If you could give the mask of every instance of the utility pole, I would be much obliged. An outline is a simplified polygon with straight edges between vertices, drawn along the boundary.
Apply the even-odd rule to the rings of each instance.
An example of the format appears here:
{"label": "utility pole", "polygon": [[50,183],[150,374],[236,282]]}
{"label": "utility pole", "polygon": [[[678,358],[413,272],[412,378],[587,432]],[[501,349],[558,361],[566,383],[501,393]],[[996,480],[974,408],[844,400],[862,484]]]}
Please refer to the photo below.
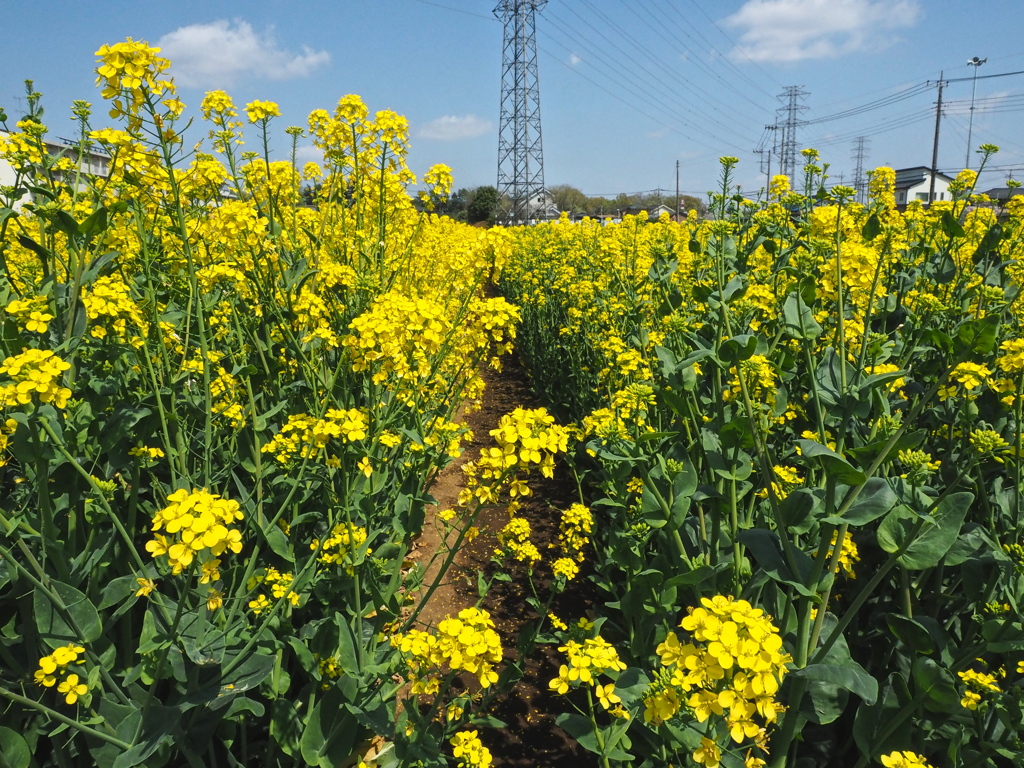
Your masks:
{"label": "utility pole", "polygon": [[976,87],[978,71],[981,65],[987,63],[987,58],[981,59],[976,56],[967,62],[967,64],[974,67],[974,71],[970,112],[968,136],[967,139],[967,149],[965,163],[965,168],[970,169],[970,164],[971,142],[975,104]]}
{"label": "utility pole", "polygon": [[866,154],[866,146],[868,141],[864,135],[856,138],[854,145],[853,158],[855,162],[855,174],[853,187],[857,192],[856,200],[861,203],[865,203],[866,181],[864,171],[864,162]]}
{"label": "utility pole", "polygon": [[928,202],[929,206],[934,202],[935,186],[935,179],[937,172],[938,151],[942,106],[942,98],[944,83],[944,70],[940,72],[940,78],[938,82],[938,86],[936,108],[936,115],[931,170],[931,178],[929,188],[929,198]]}
{"label": "utility pole", "polygon": [[679,221],[681,214],[681,206],[679,190],[679,174],[680,162],[678,159],[675,164],[676,175],[675,179],[676,185],[675,193],[676,205],[676,220]]}
{"label": "utility pole", "polygon": [[544,181],[535,14],[546,6],[547,0],[502,0],[493,10],[504,26],[497,192],[508,207],[499,215],[503,224],[528,223],[533,217],[535,200],[544,194]]}

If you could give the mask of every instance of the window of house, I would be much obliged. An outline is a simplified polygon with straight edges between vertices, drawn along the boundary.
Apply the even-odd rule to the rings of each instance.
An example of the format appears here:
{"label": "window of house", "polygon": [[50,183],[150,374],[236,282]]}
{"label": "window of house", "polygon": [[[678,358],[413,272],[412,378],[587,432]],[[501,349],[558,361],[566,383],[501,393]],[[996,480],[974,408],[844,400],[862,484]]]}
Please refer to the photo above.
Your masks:
{"label": "window of house", "polygon": [[920,192],[915,195],[917,201],[927,201],[928,199],[928,193],[922,193]]}

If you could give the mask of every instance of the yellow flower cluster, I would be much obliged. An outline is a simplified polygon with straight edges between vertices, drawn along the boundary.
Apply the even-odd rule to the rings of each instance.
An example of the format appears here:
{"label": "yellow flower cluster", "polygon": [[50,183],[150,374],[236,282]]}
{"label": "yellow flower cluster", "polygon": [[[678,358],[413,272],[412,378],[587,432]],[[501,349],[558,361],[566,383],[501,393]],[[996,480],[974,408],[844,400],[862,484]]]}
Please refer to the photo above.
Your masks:
{"label": "yellow flower cluster", "polygon": [[420,630],[411,630],[404,634],[396,634],[391,639],[391,645],[405,653],[412,694],[433,694],[438,692],[447,667],[450,671],[462,670],[476,676],[481,686],[485,689],[499,680],[494,667],[502,661],[503,653],[500,638],[494,629],[494,623],[486,611],[472,607],[461,610],[456,618],[447,617],[439,623],[436,634]]}
{"label": "yellow flower cluster", "polygon": [[75,704],[78,698],[86,694],[89,689],[77,673],[69,673],[67,668],[85,664],[85,658],[78,658],[84,655],[84,647],[74,644],[70,644],[59,648],[39,660],[39,667],[34,674],[34,679],[37,684],[44,687],[57,687],[58,692],[65,695],[65,702],[69,705]]}
{"label": "yellow flower cluster", "polygon": [[615,682],[602,684],[597,677],[615,675],[626,668],[626,664],[621,661],[615,648],[601,637],[586,638],[582,643],[571,639],[557,650],[565,653],[569,664],[560,666],[558,676],[549,681],[549,689],[564,696],[572,689],[582,685],[590,686],[602,707],[616,717],[628,719],[630,714],[621,706],[621,699],[615,692]]}
{"label": "yellow flower cluster", "polygon": [[1009,448],[1009,443],[997,432],[990,430],[972,430],[970,437],[970,443],[981,456],[994,458],[998,463],[1003,463],[1003,460],[997,455]]}
{"label": "yellow flower cluster", "polygon": [[[251,592],[261,585],[268,587],[272,598],[276,600],[286,597],[293,606],[298,606],[301,600],[300,595],[291,589],[294,578],[292,572],[282,572],[273,567],[268,567],[264,572],[253,576],[247,584],[247,590]],[[250,602],[248,607],[253,608],[254,603]]]}
{"label": "yellow flower cluster", "polygon": [[500,558],[510,554],[517,560],[526,563],[531,569],[541,557],[537,547],[530,541],[531,527],[527,518],[513,517],[498,534],[499,547],[495,551],[495,555]]}
{"label": "yellow flower cluster", "polygon": [[732,740],[738,744],[749,738],[761,746],[765,740],[765,727],[754,718],[760,716],[765,725],[774,722],[783,708],[775,698],[791,658],[783,649],[782,637],[769,616],[746,601],[723,596],[701,599],[701,607],[690,609],[679,625],[692,635],[694,642],[682,644],[675,633],[670,633],[657,649],[664,670],[645,695],[645,721],[656,726],[675,716],[684,702],[702,724],[713,716],[722,717]]}
{"label": "yellow flower cluster", "polygon": [[16,299],[9,302],[6,309],[9,316],[19,319],[21,325],[25,331],[35,333],[45,333],[48,329],[49,322],[54,319],[54,315],[50,313],[46,298],[42,296],[33,296],[20,300]]}
{"label": "yellow flower cluster", "polygon": [[980,394],[980,388],[989,382],[992,372],[986,365],[968,362],[964,362],[957,365],[950,374],[949,379],[938,391],[938,397],[943,401],[956,397],[959,393],[962,386],[964,396],[969,400],[976,399]]}
{"label": "yellow flower cluster", "polygon": [[1001,690],[996,681],[996,677],[990,674],[971,670],[957,672],[966,689],[961,700],[961,706],[967,709],[975,710],[982,701],[982,692],[999,693]]}
{"label": "yellow flower cluster", "polygon": [[488,768],[492,762],[492,757],[490,752],[482,743],[476,730],[457,733],[449,742],[453,748],[452,754],[458,761],[457,768]]}
{"label": "yellow flower cluster", "polygon": [[884,768],[932,768],[932,766],[926,761],[924,757],[911,751],[894,751],[886,755],[879,756]]}
{"label": "yellow flower cluster", "polygon": [[128,37],[125,42],[102,46],[95,54],[98,58],[97,84],[103,84],[102,97],[112,102],[112,116],[136,114],[145,100],[147,91],[157,97],[167,91],[174,92],[173,82],[158,79],[170,65],[170,61],[157,55],[161,49],[149,46],[145,41],[136,42]]}
{"label": "yellow flower cluster", "polygon": [[33,403],[51,403],[57,408],[65,408],[72,393],[70,389],[59,385],[63,375],[72,366],[48,350],[26,349],[20,354],[5,358],[0,365],[0,374],[4,374],[11,380],[7,383],[0,383],[0,408],[16,405],[27,405]]}
{"label": "yellow flower cluster", "polygon": [[[840,549],[839,558],[836,566],[835,573],[844,572],[846,576],[852,579],[857,578],[854,569],[854,564],[860,560],[858,549],[851,533],[847,531]],[[838,536],[838,531],[834,531],[832,535],[827,557],[830,560],[833,556]],[[815,557],[817,552],[814,553]]]}
{"label": "yellow flower cluster", "polygon": [[[140,310],[131,297],[129,289],[120,275],[113,275],[98,278],[90,289],[84,290],[82,294],[82,301],[86,309],[87,316],[91,323],[90,336],[97,339],[106,339],[111,330],[119,340],[129,343],[136,348],[143,346],[143,338],[148,331],[148,326]],[[128,333],[130,323],[132,333]]]}
{"label": "yellow flower cluster", "polygon": [[[567,450],[570,430],[556,424],[554,418],[544,408],[524,409],[520,407],[501,417],[496,428],[490,432],[498,447],[484,448],[478,460],[464,465],[463,470],[466,477],[466,486],[460,491],[459,504],[466,507],[474,498],[484,503],[493,503],[506,488],[513,497],[531,495],[525,480],[534,465],[538,465],[544,477],[553,477],[554,459],[556,454]],[[513,502],[510,513],[515,511],[517,505]]]}
{"label": "yellow flower cluster", "polygon": [[254,100],[245,106],[247,117],[250,123],[256,123],[262,121],[268,120],[273,117],[279,117],[281,114],[279,106],[275,102]]}
{"label": "yellow flower cluster", "polygon": [[[348,523],[341,523],[333,527],[330,535],[323,542],[322,548],[319,539],[313,539],[309,548],[314,551],[320,548],[319,561],[325,564],[344,564],[346,572],[351,575],[355,572],[350,556],[367,541],[367,530],[363,527]],[[367,554],[373,551],[368,549]]]}
{"label": "yellow flower cluster", "polygon": [[305,414],[292,415],[273,438],[264,445],[261,450],[266,453],[272,453],[280,463],[285,464],[295,460],[323,458],[329,459],[328,449],[332,440],[348,443],[364,440],[367,436],[368,424],[368,416],[364,411],[357,409],[329,409],[322,420]]}
{"label": "yellow flower cluster", "polygon": [[559,542],[563,555],[581,562],[584,560],[583,548],[589,543],[594,524],[593,515],[585,505],[576,503],[570,506],[568,510],[562,513],[559,529]]}
{"label": "yellow flower cluster", "polygon": [[196,556],[209,549],[209,557],[216,558],[226,551],[238,553],[242,550],[241,532],[237,529],[229,527],[244,517],[237,502],[210,493],[205,489],[191,491],[180,489],[167,497],[168,505],[155,514],[152,527],[154,538],[145,545],[153,558],[165,555],[174,575],[178,575],[192,564]]}
{"label": "yellow flower cluster", "polygon": [[921,450],[907,449],[898,452],[897,457],[907,471],[900,476],[916,485],[924,484],[941,465],[941,461],[932,461],[932,455]]}

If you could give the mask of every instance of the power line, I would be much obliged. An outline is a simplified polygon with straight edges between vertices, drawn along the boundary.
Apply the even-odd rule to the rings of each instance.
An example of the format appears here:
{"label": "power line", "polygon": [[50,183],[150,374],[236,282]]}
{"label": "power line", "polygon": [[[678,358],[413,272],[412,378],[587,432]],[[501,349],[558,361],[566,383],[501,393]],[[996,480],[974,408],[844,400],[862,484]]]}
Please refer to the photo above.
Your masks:
{"label": "power line", "polygon": [[[558,32],[579,46],[606,70],[606,76],[619,82],[625,90],[643,94],[642,99],[651,106],[663,112],[672,119],[701,133],[707,127],[692,121],[691,116],[697,115],[725,130],[729,130],[741,120],[737,117],[723,115],[724,119],[717,117],[695,105],[692,98],[680,99],[674,92],[673,86],[640,62],[574,10],[568,8],[584,25],[593,29],[623,58],[613,62],[603,51],[604,47],[580,36],[580,25],[571,23],[553,12],[550,5],[543,17],[553,24]],[[660,83],[665,91],[652,90],[647,81]],[[596,66],[591,60],[583,59],[589,66]],[[623,80],[623,72],[632,79]],[[674,104],[668,104],[666,98],[671,98]],[[686,80],[679,84],[687,87]],[[720,112],[715,106],[710,107]],[[572,54],[572,50],[564,46]]]}

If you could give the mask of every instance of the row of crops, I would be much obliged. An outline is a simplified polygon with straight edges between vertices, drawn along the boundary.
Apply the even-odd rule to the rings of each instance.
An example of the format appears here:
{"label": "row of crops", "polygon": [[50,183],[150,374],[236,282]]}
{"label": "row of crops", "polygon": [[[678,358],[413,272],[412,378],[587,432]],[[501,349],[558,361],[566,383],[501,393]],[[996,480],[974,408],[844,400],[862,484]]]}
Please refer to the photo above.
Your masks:
{"label": "row of crops", "polygon": [[[448,168],[430,168],[414,205],[405,118],[348,97],[284,132],[293,139],[291,161],[269,159],[280,109],[260,100],[238,109],[222,91],[205,95],[202,136],[186,138],[187,119],[160,51],[131,40],[97,51],[99,84],[118,129],[92,129],[90,104],[74,103],[80,143],[60,157],[48,151],[40,97],[28,87],[29,112],[0,143],[17,179],[0,194],[0,766],[490,766],[491,704],[520,679],[537,644],[551,644],[564,662],[553,679],[534,682],[558,695],[558,724],[605,766],[924,765],[1015,764],[1021,745],[1024,569],[1020,500],[1024,349],[1019,317],[1023,210],[998,211],[971,198],[975,174],[960,176],[955,202],[896,212],[890,171],[875,172],[867,206],[841,186],[824,193],[825,170],[809,152],[799,193],[779,176],[761,204],[732,195],[733,160],[726,157],[713,219],[478,230],[429,213],[453,184]],[[509,510],[478,592],[511,577],[529,584],[531,619],[512,648],[479,602],[430,626],[420,616],[476,527],[482,509]],[[481,403],[484,367],[499,368],[514,345],[547,407],[504,414],[479,457],[465,465],[458,505],[427,517],[430,484],[470,438],[462,414]],[[558,543],[540,552],[520,508],[533,476],[574,475],[581,502],[557,511]],[[551,600],[576,579],[591,579],[599,596],[583,616],[554,616]],[[424,524],[440,526],[442,546],[423,563],[408,557]],[[87,176],[78,160],[98,148],[111,157],[108,176]],[[294,150],[307,135],[325,159],[298,168]]]}
{"label": "row of crops", "polygon": [[626,220],[619,226],[553,224],[520,230],[500,280],[501,291],[523,313],[518,346],[537,388],[561,417],[580,423],[583,443],[572,464],[594,492],[591,503],[596,523],[591,562],[604,638],[614,643],[640,698],[628,724],[573,696],[574,689],[601,685],[583,675],[569,651],[569,681],[557,688],[581,711],[566,725],[607,763],[632,759],[643,765],[872,765],[1016,765],[1021,761],[1024,714],[1024,531],[1021,524],[1021,421],[1024,385],[1021,286],[1024,225],[1019,197],[1005,212],[972,195],[976,173],[965,170],[954,183],[955,201],[896,211],[893,171],[882,168],[871,175],[869,203],[856,204],[852,188],[823,189],[826,169],[809,149],[798,191],[776,176],[767,200],[756,204],[732,193],[733,158],[723,158],[723,187],[711,198],[715,221]]}

